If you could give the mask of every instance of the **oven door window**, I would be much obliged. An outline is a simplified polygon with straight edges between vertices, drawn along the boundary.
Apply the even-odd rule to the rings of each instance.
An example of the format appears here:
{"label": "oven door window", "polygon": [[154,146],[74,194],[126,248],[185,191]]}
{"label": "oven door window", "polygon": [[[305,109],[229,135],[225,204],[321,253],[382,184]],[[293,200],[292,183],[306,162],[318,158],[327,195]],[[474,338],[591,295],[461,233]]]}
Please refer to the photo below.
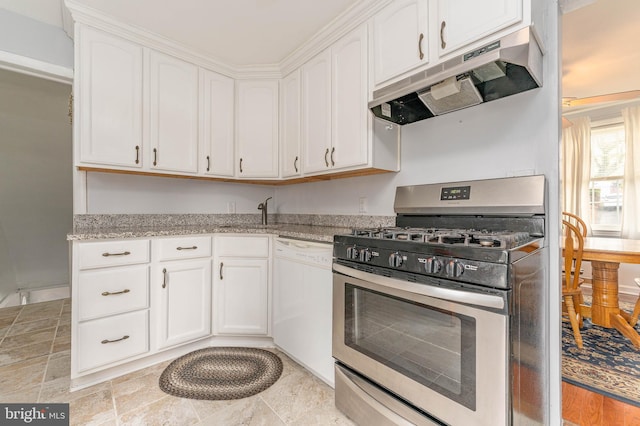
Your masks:
{"label": "oven door window", "polygon": [[435,308],[348,284],[345,286],[345,345],[350,347],[470,409],[475,411],[476,391],[476,322],[474,318],[454,312]]}

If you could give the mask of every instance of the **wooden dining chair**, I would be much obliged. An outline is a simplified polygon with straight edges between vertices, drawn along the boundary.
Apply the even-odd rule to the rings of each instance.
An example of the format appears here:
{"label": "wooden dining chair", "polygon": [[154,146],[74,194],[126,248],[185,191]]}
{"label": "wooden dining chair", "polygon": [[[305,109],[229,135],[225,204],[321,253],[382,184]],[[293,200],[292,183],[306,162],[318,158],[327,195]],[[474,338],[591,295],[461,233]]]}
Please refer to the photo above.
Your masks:
{"label": "wooden dining chair", "polygon": [[[583,342],[580,332],[583,322],[583,317],[581,309],[582,298],[582,292],[580,286],[582,280],[578,274],[564,273],[562,277],[562,301],[565,306],[572,328],[577,347],[583,349]],[[583,255],[584,243],[584,238],[579,228],[570,222],[563,220],[562,222],[564,241],[564,260],[563,258],[564,271],[570,271],[574,268],[580,270]]]}
{"label": "wooden dining chair", "polygon": [[[582,236],[582,237],[586,237],[588,232],[586,222],[579,216],[569,212],[562,212],[563,221],[565,220],[573,225],[577,227]],[[576,269],[581,276],[584,272],[583,268],[576,268],[574,264],[571,270],[574,275]],[[585,281],[583,281],[579,284],[581,284]],[[565,271],[563,268],[563,273]]]}
{"label": "wooden dining chair", "polygon": [[569,212],[562,212],[563,220],[565,220],[577,227],[583,237],[587,237],[587,226],[585,221],[579,216]]}

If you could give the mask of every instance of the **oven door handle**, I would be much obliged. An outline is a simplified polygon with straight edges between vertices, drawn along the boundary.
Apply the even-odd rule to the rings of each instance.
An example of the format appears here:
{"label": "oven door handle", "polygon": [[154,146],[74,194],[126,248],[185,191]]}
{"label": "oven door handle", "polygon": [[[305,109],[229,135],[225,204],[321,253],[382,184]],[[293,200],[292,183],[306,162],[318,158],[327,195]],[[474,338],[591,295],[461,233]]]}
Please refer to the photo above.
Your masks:
{"label": "oven door handle", "polygon": [[334,263],[333,270],[338,273],[364,281],[387,287],[448,301],[473,305],[486,308],[505,309],[505,301],[502,297],[486,294],[482,294],[445,288],[440,287],[409,282],[361,271],[342,265]]}

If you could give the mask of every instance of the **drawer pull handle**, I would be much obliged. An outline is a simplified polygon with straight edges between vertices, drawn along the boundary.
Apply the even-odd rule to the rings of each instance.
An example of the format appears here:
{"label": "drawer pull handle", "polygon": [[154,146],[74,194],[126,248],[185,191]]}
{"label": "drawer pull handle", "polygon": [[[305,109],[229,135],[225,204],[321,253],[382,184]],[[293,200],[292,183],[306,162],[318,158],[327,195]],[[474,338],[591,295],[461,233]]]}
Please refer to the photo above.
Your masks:
{"label": "drawer pull handle", "polygon": [[153,162],[153,166],[157,166],[157,150],[155,147],[153,150],[153,158],[154,158]]}
{"label": "drawer pull handle", "polygon": [[444,38],[444,31],[446,26],[446,22],[444,21],[442,21],[440,29],[440,33],[441,47],[443,49],[445,49],[447,44]]}
{"label": "drawer pull handle", "polygon": [[422,50],[422,43],[424,38],[424,34],[422,33],[420,33],[418,42],[419,58],[421,61],[424,57],[424,54]]}
{"label": "drawer pull handle", "polygon": [[191,246],[193,247],[177,247],[177,250],[195,250],[199,247],[195,246]]}
{"label": "drawer pull handle", "polygon": [[335,155],[335,147],[333,147],[331,151],[331,153],[330,157],[332,166],[335,166],[334,153]]}
{"label": "drawer pull handle", "polygon": [[209,172],[210,170],[210,156],[206,156],[207,164],[206,171]]}
{"label": "drawer pull handle", "polygon": [[106,252],[101,255],[105,257],[114,256],[126,256],[132,254],[128,251],[123,251],[125,252],[117,253],[112,253]]}
{"label": "drawer pull handle", "polygon": [[220,280],[223,280],[223,272],[222,274],[223,268],[223,262],[220,262],[219,273]]}
{"label": "drawer pull handle", "polygon": [[166,268],[163,268],[162,272],[163,274],[163,282],[162,287],[163,289],[166,288],[167,284],[167,272]]}
{"label": "drawer pull handle", "polygon": [[327,148],[324,156],[324,160],[327,168],[328,167],[329,167],[328,155],[329,153],[329,148]]}
{"label": "drawer pull handle", "polygon": [[131,291],[128,289],[124,289],[124,290],[117,292],[110,292],[106,291],[102,293],[101,292],[102,296],[104,296],[117,295],[129,293]]}
{"label": "drawer pull handle", "polygon": [[122,341],[127,339],[131,336],[128,335],[126,335],[119,339],[111,340],[106,339],[101,341],[102,344],[106,344],[111,343]]}

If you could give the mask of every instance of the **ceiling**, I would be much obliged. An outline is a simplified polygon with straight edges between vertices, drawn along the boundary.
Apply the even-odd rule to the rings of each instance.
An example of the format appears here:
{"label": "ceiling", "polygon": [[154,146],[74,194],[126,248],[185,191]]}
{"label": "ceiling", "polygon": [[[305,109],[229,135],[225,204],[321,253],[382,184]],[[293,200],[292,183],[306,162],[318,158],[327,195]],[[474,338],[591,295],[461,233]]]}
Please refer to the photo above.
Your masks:
{"label": "ceiling", "polygon": [[562,96],[580,98],[640,89],[640,50],[637,43],[640,38],[640,0],[600,0],[596,1],[568,0],[567,2],[588,4],[562,15]]}
{"label": "ceiling", "polygon": [[[97,9],[122,21],[151,31],[173,40],[213,59],[233,67],[278,64],[340,14],[361,0],[324,0],[320,1],[280,0],[188,0],[172,1],[144,0],[73,0],[78,3]],[[640,37],[640,0],[559,0],[564,12],[562,34],[562,97],[584,97],[640,89],[640,50],[636,44]],[[61,0],[0,0],[0,7],[55,26],[63,27]]]}

